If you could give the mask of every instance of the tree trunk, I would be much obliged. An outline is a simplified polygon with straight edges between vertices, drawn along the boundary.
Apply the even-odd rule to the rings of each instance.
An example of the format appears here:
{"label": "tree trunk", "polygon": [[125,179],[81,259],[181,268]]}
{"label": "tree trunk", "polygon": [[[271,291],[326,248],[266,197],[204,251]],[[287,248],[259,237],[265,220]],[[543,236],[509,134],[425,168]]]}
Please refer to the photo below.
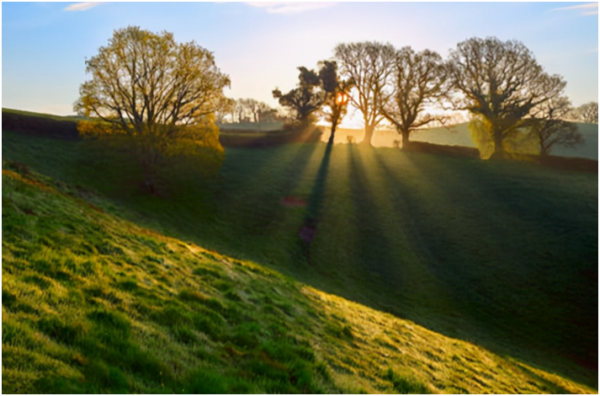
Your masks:
{"label": "tree trunk", "polygon": [[494,133],[494,152],[490,158],[493,159],[504,159],[506,158],[506,154],[502,143],[503,141],[503,136],[501,132],[495,130]]}
{"label": "tree trunk", "polygon": [[328,144],[333,144],[335,135],[336,127],[336,125],[332,125],[331,130],[331,134],[328,141]]}
{"label": "tree trunk", "polygon": [[408,150],[410,147],[409,135],[409,131],[401,131],[402,141],[402,150]]}
{"label": "tree trunk", "polygon": [[372,126],[368,125],[370,126],[365,126],[365,133],[364,138],[360,144],[363,145],[367,146],[371,146],[372,145],[371,141],[374,133],[375,126]]}

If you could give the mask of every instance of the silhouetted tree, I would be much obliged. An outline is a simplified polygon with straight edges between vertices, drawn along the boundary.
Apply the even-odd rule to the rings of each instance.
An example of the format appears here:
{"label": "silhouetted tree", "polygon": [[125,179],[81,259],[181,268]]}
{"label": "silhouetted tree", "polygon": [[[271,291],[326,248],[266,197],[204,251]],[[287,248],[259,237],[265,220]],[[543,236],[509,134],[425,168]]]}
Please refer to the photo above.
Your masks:
{"label": "silhouetted tree", "polygon": [[361,144],[370,145],[375,128],[384,118],[382,113],[383,103],[386,103],[390,95],[385,89],[389,77],[393,71],[392,67],[396,58],[396,51],[391,44],[384,44],[377,42],[359,42],[361,43],[340,44],[334,49],[335,57],[339,62],[342,75],[353,80],[357,91],[357,95],[352,95],[350,99],[354,106],[358,108],[362,114],[365,126],[365,136]]}
{"label": "silhouetted tree", "polygon": [[387,120],[393,124],[401,135],[403,148],[408,148],[410,133],[415,130],[437,120],[443,121],[443,116],[435,116],[431,114],[424,113],[425,107],[445,94],[446,68],[440,55],[435,52],[428,50],[417,53],[409,47],[405,47],[397,52],[391,79],[392,94],[388,102],[383,104],[381,111]]}
{"label": "silhouetted tree", "polygon": [[258,102],[257,115],[258,122],[262,122],[270,120],[274,120],[276,117],[276,110],[272,108],[267,104],[263,102]]}
{"label": "silhouetted tree", "polygon": [[299,81],[296,88],[284,94],[278,89],[273,90],[273,97],[279,100],[280,105],[292,109],[296,115],[296,119],[300,121],[308,121],[311,114],[320,108],[325,97],[319,89],[320,85],[320,81],[319,77],[315,72],[304,67],[299,67]]}
{"label": "silhouetted tree", "polygon": [[253,122],[259,122],[259,103],[257,100],[249,98],[250,99],[245,99],[244,104],[247,110],[252,116]]}
{"label": "silhouetted tree", "polygon": [[80,88],[80,98],[75,107],[76,112],[95,117],[104,123],[118,129],[132,138],[136,145],[140,161],[146,175],[146,184],[152,188],[152,175],[167,157],[178,151],[178,147],[188,154],[195,147],[210,147],[222,152],[218,139],[218,129],[214,123],[214,112],[227,107],[228,100],[222,90],[230,84],[229,77],[221,72],[217,67],[212,53],[193,42],[176,43],[171,33],[156,34],[136,27],[129,27],[115,31],[107,46],[100,47],[97,54],[86,61],[86,72],[92,75],[92,79],[83,83]]}
{"label": "silhouetted tree", "polygon": [[472,38],[458,44],[456,49],[450,51],[448,66],[449,76],[457,94],[453,98],[455,110],[468,110],[474,115],[483,117],[490,127],[484,129],[489,132],[494,143],[494,157],[504,157],[503,141],[516,129],[528,126],[526,118],[534,108],[542,103],[560,95],[566,84],[559,75],[548,75],[536,61],[531,52],[519,41],[501,41],[496,38]]}
{"label": "silhouetted tree", "polygon": [[331,134],[328,143],[333,144],[336,129],[339,124],[347,112],[347,107],[349,96],[349,91],[353,85],[352,79],[341,80],[338,72],[337,63],[334,61],[322,61],[320,64],[319,77],[321,81],[321,87],[325,95],[323,103],[324,108],[320,112],[325,116],[325,120],[331,124]]}
{"label": "silhouetted tree", "polygon": [[580,122],[598,124],[598,102],[589,102],[589,103],[582,105],[575,109],[574,113],[575,115],[575,119]]}
{"label": "silhouetted tree", "polygon": [[570,101],[565,96],[560,96],[551,99],[539,105],[533,112],[532,125],[529,132],[539,140],[540,150],[540,154],[543,158],[548,155],[555,144],[571,147],[583,142],[583,136],[578,131],[577,125],[564,119],[572,110]]}

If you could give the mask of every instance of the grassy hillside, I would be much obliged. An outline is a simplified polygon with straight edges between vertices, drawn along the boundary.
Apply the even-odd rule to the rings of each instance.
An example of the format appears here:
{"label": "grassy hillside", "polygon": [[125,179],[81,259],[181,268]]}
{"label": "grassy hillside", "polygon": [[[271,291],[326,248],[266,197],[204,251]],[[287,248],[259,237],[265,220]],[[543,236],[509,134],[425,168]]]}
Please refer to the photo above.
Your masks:
{"label": "grassy hillside", "polygon": [[111,207],[101,197],[35,173],[23,165],[3,162],[2,392],[7,393],[141,393],[267,393],[326,392],[421,393],[436,392],[459,393],[538,393],[595,392],[590,389],[507,356],[499,356],[475,345],[432,332],[416,324],[325,293],[250,262],[234,259],[189,243],[161,235],[105,213],[100,207]]}
{"label": "grassy hillside", "polygon": [[83,118],[75,115],[71,116],[60,116],[51,114],[39,113],[21,110],[2,108],[2,112],[11,115],[20,115],[30,117],[36,117],[56,120],[57,121],[71,121],[78,122]]}
{"label": "grassy hillside", "polygon": [[[228,149],[218,180],[172,180],[160,196],[149,196],[139,188],[140,170],[116,150],[93,141],[68,142],[20,135],[3,131],[3,157],[21,163],[78,188],[79,195],[106,211],[153,230],[215,250],[239,260],[257,262],[311,286],[413,322],[441,334],[480,345],[501,356],[510,356],[528,364],[597,388],[598,303],[597,224],[598,180],[595,174],[554,171],[529,163],[491,162],[418,153],[403,153],[393,149],[337,145],[329,154],[321,144],[294,144],[268,149]],[[298,238],[308,216],[317,219],[307,223],[316,229],[315,238],[308,247]]]}

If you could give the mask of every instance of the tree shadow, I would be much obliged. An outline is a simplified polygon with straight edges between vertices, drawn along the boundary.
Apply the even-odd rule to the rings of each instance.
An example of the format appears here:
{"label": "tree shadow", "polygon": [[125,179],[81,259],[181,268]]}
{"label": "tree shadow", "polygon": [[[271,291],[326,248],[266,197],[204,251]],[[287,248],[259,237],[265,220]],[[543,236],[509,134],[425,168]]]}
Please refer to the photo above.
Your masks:
{"label": "tree shadow", "polygon": [[[423,257],[422,263],[428,266],[456,302],[457,315],[445,317],[439,322],[436,317],[409,318],[437,332],[476,343],[497,354],[507,354],[544,367],[548,371],[558,371],[575,381],[591,384],[589,374],[570,369],[562,361],[568,351],[577,354],[585,360],[593,361],[597,351],[585,349],[597,344],[597,306],[590,308],[598,300],[586,291],[573,293],[573,286],[581,281],[561,275],[570,269],[559,269],[545,261],[555,261],[564,267],[565,255],[556,249],[557,257],[542,257],[531,251],[533,242],[528,244],[526,238],[542,236],[546,230],[538,224],[530,224],[531,236],[510,228],[522,220],[522,213],[514,213],[514,218],[505,224],[508,206],[494,193],[497,187],[489,185],[502,175],[493,175],[475,164],[468,166],[462,161],[451,161],[445,157],[427,156],[416,153],[403,153],[409,166],[421,177],[435,180],[435,185],[414,191],[408,182],[406,173],[401,175],[390,168],[389,160],[380,149],[377,153],[378,167],[386,174],[386,178],[401,186],[403,193],[395,195],[396,211],[402,211],[419,220],[420,226],[414,233],[413,246]],[[486,209],[469,210],[471,193],[477,192],[475,199],[483,199],[489,195],[489,214]],[[428,201],[427,196],[444,194],[441,206]],[[493,207],[501,208],[502,216],[495,221]],[[456,328],[458,332],[449,331],[445,322]],[[445,177],[443,172],[460,177]],[[505,243],[512,244],[508,250]]]}
{"label": "tree shadow", "polygon": [[311,192],[307,202],[306,214],[302,224],[298,233],[299,241],[304,258],[309,265],[311,264],[310,251],[310,247],[317,231],[325,190],[326,181],[328,173],[331,154],[334,144],[330,141],[327,145],[320,165],[316,175],[315,181]]}

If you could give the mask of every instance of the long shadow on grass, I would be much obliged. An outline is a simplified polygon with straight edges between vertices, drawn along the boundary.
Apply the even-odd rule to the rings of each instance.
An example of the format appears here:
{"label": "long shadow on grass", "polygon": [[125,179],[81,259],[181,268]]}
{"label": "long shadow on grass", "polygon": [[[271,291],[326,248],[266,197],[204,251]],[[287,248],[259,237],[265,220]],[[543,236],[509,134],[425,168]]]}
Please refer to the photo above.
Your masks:
{"label": "long shadow on grass", "polygon": [[[407,210],[419,218],[421,241],[426,241],[424,252],[433,252],[427,264],[454,296],[454,300],[460,303],[460,318],[468,318],[468,324],[476,324],[476,329],[467,329],[455,323],[470,338],[475,336],[478,343],[497,353],[507,353],[532,361],[531,350],[566,352],[579,352],[580,356],[594,355],[594,350],[585,351],[597,338],[597,329],[585,330],[581,339],[577,340],[577,335],[581,336],[581,329],[587,329],[592,322],[585,323],[590,317],[590,310],[574,315],[568,311],[568,304],[560,308],[560,302],[546,304],[559,289],[560,277],[541,282],[550,268],[543,261],[522,259],[527,251],[510,251],[523,235],[502,230],[502,238],[498,235],[486,212],[486,205],[481,213],[481,202],[474,204],[468,197],[479,192],[477,181],[489,179],[484,172],[472,181],[467,177],[450,177],[451,173],[462,175],[470,173],[471,167],[467,169],[448,158],[422,155],[411,153],[394,154],[406,156],[410,166],[423,169],[422,175],[426,175],[435,186],[426,192],[440,194],[453,204],[439,208],[423,198],[423,191],[414,191],[406,183],[406,176],[395,173],[388,166],[389,158],[377,157],[380,168],[388,174],[388,178],[402,186],[406,200],[397,210]],[[577,284],[571,284],[571,292],[558,297],[574,302],[573,290],[577,290]],[[434,322],[420,323],[443,333],[447,332]],[[550,369],[555,369],[542,358],[533,358],[536,363]],[[480,251],[487,243],[491,257],[486,257],[485,251]],[[588,306],[597,300],[593,299],[588,302],[578,302]],[[578,378],[579,381],[589,382],[589,378]],[[581,305],[574,305],[571,309],[578,310]],[[476,194],[479,199],[486,197]]]}
{"label": "long shadow on grass", "polygon": [[[506,301],[505,306],[519,304],[520,318],[516,322],[513,314],[505,310],[501,313],[505,323],[514,322],[511,331],[523,327],[519,332],[540,348],[556,350],[565,355],[578,356],[585,366],[597,366],[597,291],[597,282],[589,282],[586,273],[597,273],[597,211],[589,207],[590,202],[578,202],[582,196],[568,190],[581,175],[552,172],[527,163],[470,163],[454,161],[450,158],[439,157],[432,161],[420,161],[418,166],[427,174],[438,174],[446,169],[457,170],[453,173],[461,176],[452,179],[460,185],[450,185],[449,178],[441,177],[436,181],[453,202],[462,203],[466,197],[465,191],[470,191],[479,197],[479,206],[485,204],[490,215],[481,217],[477,231],[486,229],[490,239],[503,247],[501,255],[492,258],[494,267],[511,276],[495,279],[489,287],[503,281],[502,294],[494,293],[488,297],[498,302]],[[518,301],[508,301],[507,296],[524,295]],[[522,279],[526,280],[527,292],[523,294]],[[494,218],[492,212],[497,212],[502,215]]]}
{"label": "long shadow on grass", "polygon": [[397,286],[403,282],[398,273],[392,269],[399,263],[390,254],[388,236],[382,234],[377,217],[373,215],[377,208],[373,208],[375,200],[372,192],[368,187],[368,175],[360,156],[359,150],[373,150],[373,148],[347,144],[348,155],[349,179],[351,190],[351,196],[356,220],[354,226],[355,231],[358,235],[358,246],[360,261],[372,275],[377,273],[377,277]]}
{"label": "long shadow on grass", "polygon": [[[279,237],[280,227],[286,220],[286,208],[280,204],[281,199],[292,192],[301,180],[317,147],[317,144],[294,144],[281,148],[259,149],[237,149],[231,154],[239,157],[232,164],[245,163],[244,168],[224,169],[216,186],[211,205],[214,220],[224,226],[215,233],[215,228],[209,227],[200,236],[201,242],[209,247],[222,249],[222,252],[241,258],[264,262],[268,259],[268,254],[264,250],[264,238]],[[244,252],[244,257],[239,256],[240,251]],[[239,161],[241,156],[246,161]],[[232,249],[236,245],[240,247]],[[252,169],[256,165],[257,169]]]}
{"label": "long shadow on grass", "polygon": [[300,243],[302,248],[303,254],[308,263],[311,264],[310,255],[310,246],[317,231],[318,223],[323,200],[326,180],[329,168],[330,158],[334,143],[330,141],[327,145],[319,168],[315,180],[311,193],[308,200],[306,213],[299,234]]}

